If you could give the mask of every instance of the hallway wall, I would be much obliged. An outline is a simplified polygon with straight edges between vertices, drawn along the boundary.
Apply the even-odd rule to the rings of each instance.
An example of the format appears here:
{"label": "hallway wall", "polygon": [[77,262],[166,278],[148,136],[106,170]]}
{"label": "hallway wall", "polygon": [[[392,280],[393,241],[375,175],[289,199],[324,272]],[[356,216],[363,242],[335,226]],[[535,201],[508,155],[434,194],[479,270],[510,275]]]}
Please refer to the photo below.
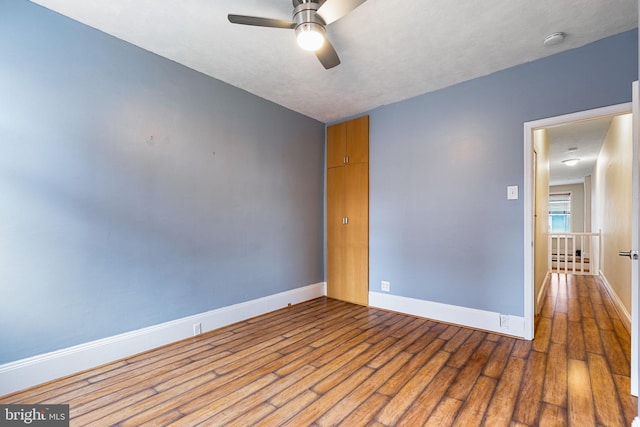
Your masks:
{"label": "hallway wall", "polygon": [[534,289],[535,313],[539,313],[544,300],[544,296],[541,292],[549,268],[548,263],[548,222],[549,180],[550,171],[549,160],[549,141],[547,129],[538,129],[534,131],[533,140],[535,155],[534,173],[535,179],[534,185],[535,190],[534,223],[535,232],[534,239],[535,244],[534,253]]}
{"label": "hallway wall", "polygon": [[629,259],[618,256],[618,251],[626,251],[631,249],[632,191],[632,116],[629,114],[613,118],[596,163],[592,180],[593,188],[593,196],[592,227],[594,231],[602,230],[601,255],[601,273],[620,299],[627,311],[631,314],[631,264]]}

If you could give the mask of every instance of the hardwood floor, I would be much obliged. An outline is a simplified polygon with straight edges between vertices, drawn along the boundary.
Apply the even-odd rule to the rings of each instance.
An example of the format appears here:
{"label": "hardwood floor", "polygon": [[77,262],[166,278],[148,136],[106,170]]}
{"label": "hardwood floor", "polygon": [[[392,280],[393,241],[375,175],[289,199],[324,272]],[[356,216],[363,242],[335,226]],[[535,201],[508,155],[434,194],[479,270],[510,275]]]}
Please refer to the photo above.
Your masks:
{"label": "hardwood floor", "polygon": [[637,413],[637,399],[630,396],[630,337],[599,280],[589,276],[554,275],[541,315],[537,320],[536,339],[531,342],[327,299],[316,299],[78,374],[0,398],[0,403],[70,403],[71,426],[205,425],[372,426],[630,426]]}

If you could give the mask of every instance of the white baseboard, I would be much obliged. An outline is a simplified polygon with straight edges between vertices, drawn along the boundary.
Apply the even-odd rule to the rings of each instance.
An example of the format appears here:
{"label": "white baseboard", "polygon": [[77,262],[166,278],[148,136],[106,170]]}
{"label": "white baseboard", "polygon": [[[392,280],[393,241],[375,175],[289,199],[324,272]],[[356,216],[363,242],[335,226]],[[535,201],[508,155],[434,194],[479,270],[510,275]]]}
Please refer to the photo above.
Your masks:
{"label": "white baseboard", "polygon": [[540,314],[543,303],[543,299],[545,298],[547,289],[551,280],[551,273],[547,272],[540,290],[537,296],[536,295],[535,315]]}
{"label": "white baseboard", "polygon": [[[631,335],[632,347],[634,342],[634,331],[632,331],[632,317],[629,313],[621,300],[608,281],[601,269],[598,274],[603,283],[605,289],[610,297],[617,312],[625,328]],[[631,394],[634,396],[638,396],[638,392],[637,363],[638,365],[637,357],[634,353],[634,349],[632,348],[631,373],[631,379],[630,383],[631,389]],[[640,427],[640,422],[637,417],[633,424],[635,426]]]}
{"label": "white baseboard", "polygon": [[102,339],[0,365],[0,396],[48,381],[78,372],[193,336],[193,324],[201,323],[203,332],[215,329],[285,307],[290,303],[295,304],[326,295],[326,283],[318,283],[288,291],[225,307]]}
{"label": "white baseboard", "polygon": [[623,303],[606,278],[600,270],[600,277],[604,285],[605,289],[612,300],[614,304],[614,306],[620,317],[622,322],[629,333],[631,333],[631,316],[627,310]]}
{"label": "white baseboard", "polygon": [[453,324],[524,338],[524,317],[508,315],[506,328],[500,326],[500,313],[481,310],[423,300],[375,292],[369,292],[369,306],[422,317]]}

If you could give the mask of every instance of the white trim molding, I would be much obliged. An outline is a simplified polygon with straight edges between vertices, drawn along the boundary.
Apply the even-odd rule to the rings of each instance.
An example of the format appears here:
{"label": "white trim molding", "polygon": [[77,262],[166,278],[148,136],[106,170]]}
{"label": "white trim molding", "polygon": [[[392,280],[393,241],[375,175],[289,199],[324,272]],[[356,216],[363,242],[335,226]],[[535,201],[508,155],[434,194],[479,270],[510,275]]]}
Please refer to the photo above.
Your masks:
{"label": "white trim molding", "polygon": [[28,387],[108,363],[187,338],[192,337],[194,324],[201,323],[203,333],[285,307],[289,304],[296,304],[326,295],[326,283],[322,282],[217,309],[106,338],[0,365],[0,395],[11,393]]}
{"label": "white trim molding", "polygon": [[632,102],[615,105],[532,121],[524,123],[524,197],[523,201],[524,207],[524,291],[524,330],[526,339],[533,339],[534,331],[534,303],[535,299],[533,278],[534,272],[533,199],[533,194],[535,187],[533,180],[533,130],[558,126],[566,123],[583,121],[599,117],[629,113],[632,109]]}
{"label": "white trim molding", "polygon": [[536,298],[535,310],[534,314],[536,315],[540,313],[547,290],[552,278],[552,273],[548,271],[546,275],[540,290]]}
{"label": "white trim molding", "polygon": [[[599,270],[599,276],[601,279],[605,289],[612,301],[614,308],[618,314],[625,328],[630,334],[633,344],[634,340],[634,333],[632,325],[632,317],[615,291],[601,270]],[[637,371],[637,359],[634,358],[634,352],[632,346],[631,374],[630,385],[630,391],[633,396],[638,396],[638,380],[635,374]],[[640,427],[640,423],[636,426]]]}
{"label": "white trim molding", "polygon": [[608,294],[612,301],[616,310],[628,332],[631,333],[631,316],[626,308],[624,304],[612,287],[601,270],[600,271],[600,277]]}
{"label": "white trim molding", "polygon": [[504,314],[488,311],[405,297],[376,292],[369,292],[369,306],[431,319],[439,321],[497,333],[504,334],[521,338],[525,338],[525,328],[524,317]]}

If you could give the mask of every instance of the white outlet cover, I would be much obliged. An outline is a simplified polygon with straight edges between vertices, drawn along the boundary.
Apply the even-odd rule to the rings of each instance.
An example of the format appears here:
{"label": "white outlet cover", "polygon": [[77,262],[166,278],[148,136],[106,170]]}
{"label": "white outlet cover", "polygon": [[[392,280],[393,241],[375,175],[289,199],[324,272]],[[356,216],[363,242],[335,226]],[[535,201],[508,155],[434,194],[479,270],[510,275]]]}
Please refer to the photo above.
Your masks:
{"label": "white outlet cover", "polygon": [[507,199],[510,200],[517,200],[518,198],[518,186],[516,185],[512,186],[508,186],[507,189]]}
{"label": "white outlet cover", "polygon": [[194,336],[199,335],[202,333],[202,328],[201,323],[198,323],[193,325],[193,334]]}
{"label": "white outlet cover", "polygon": [[500,317],[500,327],[503,329],[508,330],[509,328],[509,316],[507,315],[501,314]]}

